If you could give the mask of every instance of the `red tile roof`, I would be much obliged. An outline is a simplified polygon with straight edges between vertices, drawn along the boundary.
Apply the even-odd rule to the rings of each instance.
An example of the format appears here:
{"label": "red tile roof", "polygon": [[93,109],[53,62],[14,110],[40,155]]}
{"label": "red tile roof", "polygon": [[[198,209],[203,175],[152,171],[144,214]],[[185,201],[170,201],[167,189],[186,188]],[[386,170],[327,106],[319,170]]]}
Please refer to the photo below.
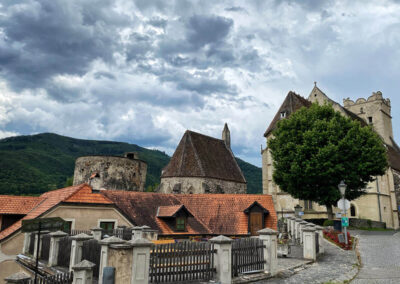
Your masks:
{"label": "red tile roof", "polygon": [[223,140],[218,139],[211,137],[202,134],[187,130],[183,136],[172,157],[168,165],[163,169],[161,177],[205,177],[233,181],[243,183],[247,183],[230,149],[228,149]]}
{"label": "red tile roof", "polygon": [[174,205],[172,206],[159,206],[158,209],[157,213],[157,217],[174,217],[179,210],[185,206],[181,205]]}
{"label": "red tile roof", "polygon": [[[170,194],[138,192],[116,191],[105,190],[101,192],[112,201],[138,226],[147,225],[154,229],[158,229],[161,235],[178,234],[213,234],[236,235],[244,235],[248,233],[248,216],[243,212],[246,209],[256,201],[262,206],[270,212],[265,219],[265,226],[271,228],[276,229],[277,225],[277,218],[272,199],[270,195],[230,194]],[[183,204],[194,217],[188,219],[188,232],[174,232],[169,224],[161,218],[157,218],[157,212],[160,207],[171,209],[164,209],[170,213],[173,209],[180,208]]]}
{"label": "red tile roof", "polygon": [[82,185],[73,186],[51,191],[45,193],[40,196],[40,201],[27,213],[25,217],[15,223],[0,233],[0,241],[15,232],[21,228],[22,220],[36,218],[62,202],[71,203],[82,203],[107,204],[111,204],[112,202],[102,195],[98,193],[91,193],[91,187],[86,184],[80,184]]}
{"label": "red tile roof", "polygon": [[20,196],[0,195],[0,214],[12,214],[25,215],[37,205],[42,199],[41,197],[34,197]]}

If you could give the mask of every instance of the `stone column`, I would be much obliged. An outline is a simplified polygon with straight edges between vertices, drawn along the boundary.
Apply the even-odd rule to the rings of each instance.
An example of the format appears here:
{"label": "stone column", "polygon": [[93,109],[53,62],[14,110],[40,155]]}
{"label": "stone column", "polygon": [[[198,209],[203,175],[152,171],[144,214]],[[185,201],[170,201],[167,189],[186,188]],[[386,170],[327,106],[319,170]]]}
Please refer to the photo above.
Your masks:
{"label": "stone column", "polygon": [[292,225],[293,221],[294,223],[293,218],[295,217],[290,216],[286,218],[287,220],[287,226],[289,235],[291,238],[293,234]]}
{"label": "stone column", "polygon": [[[35,234],[34,241],[34,245],[33,258],[37,259],[35,258],[37,257],[37,253],[38,237],[38,233],[37,231],[32,233]],[[39,247],[39,253],[41,249]]]}
{"label": "stone column", "polygon": [[82,233],[72,237],[71,252],[69,270],[72,271],[72,267],[74,266],[82,260],[82,250],[83,242],[87,240],[93,239],[93,237],[83,233]]}
{"label": "stone column", "polygon": [[142,238],[143,239],[137,239],[128,242],[133,246],[133,260],[132,271],[131,284],[145,284],[149,283],[150,251],[153,243],[146,239]]}
{"label": "stone column", "polygon": [[295,236],[296,242],[300,243],[300,222],[302,222],[304,221],[300,219],[296,219],[295,222]]}
{"label": "stone column", "polygon": [[232,239],[222,235],[208,240],[215,245],[214,246],[217,252],[214,257],[214,263],[216,270],[216,281],[222,284],[232,284],[232,263],[231,256],[232,244],[233,240]]}
{"label": "stone column", "polygon": [[298,224],[300,224],[299,228],[300,244],[304,243],[303,242],[303,230],[306,226],[307,224],[308,226],[308,222],[304,221],[303,221]]}
{"label": "stone column", "polygon": [[73,284],[92,284],[93,282],[93,268],[95,264],[86,260],[84,260],[72,266],[73,274]]}
{"label": "stone column", "polygon": [[23,284],[29,283],[29,282],[31,279],[31,277],[23,272],[18,272],[4,279],[6,284],[12,283],[16,283]]}
{"label": "stone column", "polygon": [[322,254],[324,253],[324,247],[323,243],[324,243],[323,239],[324,239],[323,231],[323,227],[319,226],[316,226],[315,228],[319,236],[318,240],[319,242],[319,253]]}
{"label": "stone column", "polygon": [[132,228],[132,240],[140,239],[143,238],[143,228],[139,226],[136,226]]}
{"label": "stone column", "polygon": [[104,267],[108,266],[108,254],[109,246],[113,244],[121,244],[125,243],[125,241],[117,237],[113,236],[112,237],[106,238],[100,241],[101,247],[100,263],[99,268],[99,284],[102,284],[103,278],[103,273]]}
{"label": "stone column", "polygon": [[272,229],[268,228],[261,229],[263,230],[258,231],[259,237],[263,242],[265,246],[264,251],[264,257],[266,261],[265,265],[264,266],[265,271],[269,272],[271,276],[275,275],[277,271],[277,238],[278,232]]}
{"label": "stone column", "polygon": [[30,243],[31,238],[30,240],[30,238],[32,233],[24,233],[24,240],[23,251],[22,253],[26,255],[27,254],[28,254]]}
{"label": "stone column", "polygon": [[142,229],[142,238],[150,240],[149,239],[149,232],[151,229],[149,226],[145,225],[141,227]]}
{"label": "stone column", "polygon": [[102,236],[102,233],[103,229],[99,227],[94,227],[96,228],[92,228],[91,231],[94,239],[100,241]]}
{"label": "stone column", "polygon": [[59,249],[59,243],[61,238],[67,236],[68,234],[64,232],[60,231],[58,231],[50,233],[51,238],[50,240],[49,257],[48,262],[48,266],[52,267],[53,266],[57,266],[58,255]]}
{"label": "stone column", "polygon": [[307,227],[303,228],[303,238],[304,236],[303,245],[303,256],[305,259],[316,260],[316,245],[315,241],[316,241],[315,233],[315,229],[311,227]]}

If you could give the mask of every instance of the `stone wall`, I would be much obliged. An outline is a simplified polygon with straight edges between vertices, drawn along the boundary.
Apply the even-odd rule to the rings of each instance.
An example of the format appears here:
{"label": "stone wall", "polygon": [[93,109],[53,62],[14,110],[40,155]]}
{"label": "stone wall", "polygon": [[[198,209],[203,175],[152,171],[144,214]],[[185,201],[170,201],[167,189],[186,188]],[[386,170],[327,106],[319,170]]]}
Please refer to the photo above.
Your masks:
{"label": "stone wall", "polygon": [[[146,179],[147,165],[145,162],[135,158],[131,158],[107,156],[85,156],[77,159],[75,164],[74,179],[74,186],[83,183],[90,183],[94,189],[99,189],[103,188],[113,190],[144,191],[144,187]],[[90,178],[94,173],[98,173],[99,175],[90,180]]]}
{"label": "stone wall", "polygon": [[115,249],[111,247],[108,252],[108,266],[116,268],[115,275],[115,283],[131,283],[132,271],[132,249]]}
{"label": "stone wall", "polygon": [[191,194],[214,193],[226,193],[245,194],[248,186],[244,183],[240,183],[236,182],[210,178],[184,177],[169,177],[167,178],[162,178],[160,186],[158,191],[161,193],[176,193]]}
{"label": "stone wall", "polygon": [[386,228],[386,223],[382,222],[375,221],[364,219],[350,218],[349,221],[349,226],[356,228]]}

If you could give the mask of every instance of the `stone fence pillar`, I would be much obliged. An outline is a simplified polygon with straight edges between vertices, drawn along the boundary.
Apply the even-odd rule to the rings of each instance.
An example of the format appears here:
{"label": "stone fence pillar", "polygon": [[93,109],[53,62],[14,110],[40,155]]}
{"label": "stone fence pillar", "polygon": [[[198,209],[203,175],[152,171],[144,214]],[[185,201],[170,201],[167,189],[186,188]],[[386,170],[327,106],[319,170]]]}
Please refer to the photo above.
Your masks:
{"label": "stone fence pillar", "polygon": [[71,253],[70,260],[69,271],[72,271],[73,266],[74,266],[82,260],[82,250],[83,242],[87,240],[93,239],[93,237],[83,233],[82,233],[75,236],[71,237],[72,241],[71,248]]}
{"label": "stone fence pillar", "polygon": [[315,228],[319,236],[318,240],[319,242],[319,253],[322,254],[324,253],[324,247],[323,243],[324,243],[323,239],[324,239],[323,231],[323,227],[319,226],[316,226]]}
{"label": "stone fence pillar", "polygon": [[296,219],[295,222],[295,236],[296,242],[300,243],[300,222],[304,221],[300,219]]}
{"label": "stone fence pillar", "polygon": [[[114,283],[124,283],[131,284],[133,283],[131,279],[132,278],[133,264],[132,244],[126,242],[121,244],[112,244],[108,246],[107,261],[108,263],[107,268],[114,268]],[[107,275],[106,271],[106,267],[104,267],[103,270],[102,283],[107,283],[106,280]]]}
{"label": "stone fence pillar", "polygon": [[259,237],[263,242],[265,246],[264,251],[264,257],[266,262],[264,266],[264,270],[270,273],[271,277],[275,275],[277,271],[277,238],[278,232],[272,229],[268,228],[265,228],[259,231],[258,230]]}
{"label": "stone fence pillar", "polygon": [[216,282],[223,284],[232,284],[232,261],[231,257],[232,253],[232,244],[233,240],[232,239],[222,235],[221,235],[208,240],[214,244],[214,248],[216,249],[214,263],[216,270]]}
{"label": "stone fence pillar", "polygon": [[16,283],[21,284],[26,284],[30,283],[31,279],[31,277],[23,272],[18,272],[4,279],[6,284]]}
{"label": "stone fence pillar", "polygon": [[50,233],[51,238],[50,240],[49,257],[48,262],[48,266],[52,267],[53,266],[57,266],[58,255],[59,249],[59,243],[61,238],[67,236],[68,234],[64,232],[60,231],[58,231]]}
{"label": "stone fence pillar", "polygon": [[132,271],[131,284],[145,284],[149,283],[150,261],[150,254],[151,248],[153,244],[152,242],[146,239],[142,238],[143,239],[137,239],[129,242],[133,247],[133,262]]}
{"label": "stone fence pillar", "polygon": [[292,225],[294,221],[294,217],[290,216],[286,218],[287,220],[287,225],[289,236],[292,237],[293,235],[293,227]]}
{"label": "stone fence pillar", "polygon": [[304,241],[303,248],[303,256],[305,259],[316,260],[316,239],[315,234],[316,230],[312,227],[307,227],[303,228],[303,239],[304,237],[303,243]]}
{"label": "stone fence pillar", "polygon": [[103,229],[99,227],[95,227],[91,229],[92,234],[94,239],[100,241],[102,237],[102,235]]}
{"label": "stone fence pillar", "polygon": [[136,226],[132,228],[132,240],[140,239],[143,238],[143,228],[139,226]]}
{"label": "stone fence pillar", "polygon": [[100,261],[99,270],[99,284],[102,284],[103,278],[103,273],[104,267],[109,266],[108,263],[108,256],[109,246],[115,244],[121,244],[125,243],[125,241],[117,237],[113,236],[112,237],[106,238],[100,241],[101,247]]}
{"label": "stone fence pillar", "polygon": [[92,284],[93,282],[93,268],[95,264],[86,260],[84,260],[72,266],[73,274],[73,280],[72,284]]}
{"label": "stone fence pillar", "polygon": [[31,234],[33,233],[24,233],[24,240],[23,249],[22,253],[26,255],[27,253],[28,255],[29,249],[31,238]]}
{"label": "stone fence pillar", "polygon": [[303,231],[306,226],[307,224],[308,226],[308,222],[304,221],[303,221],[298,224],[300,224],[299,228],[300,244],[303,244]]}

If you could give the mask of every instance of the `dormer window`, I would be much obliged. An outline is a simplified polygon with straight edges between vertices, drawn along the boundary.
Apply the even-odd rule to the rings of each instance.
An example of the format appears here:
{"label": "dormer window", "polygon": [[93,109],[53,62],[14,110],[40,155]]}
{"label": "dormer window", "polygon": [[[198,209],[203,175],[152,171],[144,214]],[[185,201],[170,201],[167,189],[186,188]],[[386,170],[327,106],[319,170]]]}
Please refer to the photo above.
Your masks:
{"label": "dormer window", "polygon": [[285,118],[286,116],[286,111],[282,111],[281,113],[280,111],[281,118]]}
{"label": "dormer window", "polygon": [[176,220],[176,230],[179,231],[185,231],[186,229],[186,217],[182,217],[184,216],[180,217],[177,217]]}
{"label": "dormer window", "polygon": [[255,200],[248,208],[244,210],[244,212],[248,217],[248,232],[252,235],[257,235],[259,230],[265,228],[265,216],[269,214],[269,211],[256,201]]}

